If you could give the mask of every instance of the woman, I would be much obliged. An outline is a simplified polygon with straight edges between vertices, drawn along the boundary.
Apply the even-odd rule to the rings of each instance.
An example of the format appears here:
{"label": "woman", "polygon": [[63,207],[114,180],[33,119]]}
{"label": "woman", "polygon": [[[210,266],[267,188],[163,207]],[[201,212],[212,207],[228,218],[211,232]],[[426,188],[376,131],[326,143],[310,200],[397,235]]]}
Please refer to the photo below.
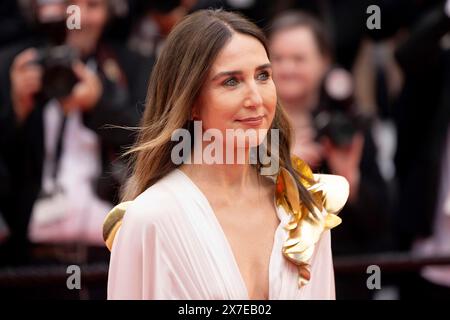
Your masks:
{"label": "woman", "polygon": [[[290,157],[290,130],[285,114],[278,103],[264,36],[256,26],[236,14],[222,11],[203,10],[190,15],[177,25],[169,36],[151,76],[147,104],[136,146],[130,152],[134,155],[133,172],[125,189],[123,203],[110,212],[104,224],[104,239],[112,251],[108,284],[108,299],[334,299],[334,283],[329,229],[341,222],[335,215],[344,204],[348,195],[348,184],[339,176],[314,176],[300,159]],[[203,133],[214,129],[219,143],[226,151],[233,145],[236,137],[221,139],[227,130],[236,130],[238,139],[242,138],[242,131],[253,129],[262,134],[253,146],[244,135],[245,161],[224,164],[220,161],[210,164],[186,161],[181,165],[174,164],[172,151],[176,143],[171,139],[173,132],[186,127],[191,134],[193,121],[201,121]],[[252,147],[269,150],[269,143],[277,143],[278,151],[270,144],[271,157],[279,160],[280,167],[273,176],[261,176],[265,165],[259,160],[252,166],[249,152]],[[207,142],[200,144],[196,138],[194,148],[204,152],[208,147]],[[196,157],[195,153],[185,155],[188,160]]]}
{"label": "woman", "polygon": [[276,17],[271,25],[269,38],[271,58],[278,95],[292,122],[294,129],[294,138],[293,152],[314,167],[318,167],[323,159],[323,149],[319,143],[314,140],[316,133],[312,122],[312,113],[316,110],[319,103],[319,93],[321,84],[325,74],[331,65],[331,48],[326,31],[320,22],[309,14],[299,11],[288,11]]}

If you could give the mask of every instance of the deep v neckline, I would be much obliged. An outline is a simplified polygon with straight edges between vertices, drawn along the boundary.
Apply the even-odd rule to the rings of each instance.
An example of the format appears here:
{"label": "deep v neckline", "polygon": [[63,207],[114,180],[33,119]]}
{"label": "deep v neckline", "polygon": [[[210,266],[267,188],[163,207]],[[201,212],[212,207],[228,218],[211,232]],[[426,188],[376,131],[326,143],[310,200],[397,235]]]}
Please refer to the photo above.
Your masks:
{"label": "deep v neckline", "polygon": [[[239,281],[240,284],[245,293],[247,300],[250,300],[249,291],[244,279],[229,241],[222,226],[219,221],[212,206],[204,193],[191,178],[180,169],[176,168],[175,170],[178,171],[181,176],[191,185],[207,208],[208,212],[212,219],[216,227],[220,234],[219,236],[222,240],[222,243],[229,258],[233,266],[234,272]],[[268,300],[270,300],[273,294],[272,290],[273,290],[271,283],[274,272],[272,271],[275,253],[277,248],[277,235],[282,222],[278,214],[278,209],[276,205],[276,200],[274,194],[274,207],[276,212],[277,218],[279,221],[277,228],[276,228],[273,236],[271,254],[270,253],[268,272]]]}

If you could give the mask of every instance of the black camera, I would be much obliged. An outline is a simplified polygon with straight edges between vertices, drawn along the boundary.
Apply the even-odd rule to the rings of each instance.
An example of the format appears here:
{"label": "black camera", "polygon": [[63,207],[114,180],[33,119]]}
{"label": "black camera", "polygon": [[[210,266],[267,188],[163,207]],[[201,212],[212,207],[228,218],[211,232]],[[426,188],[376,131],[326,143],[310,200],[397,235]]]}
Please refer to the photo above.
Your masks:
{"label": "black camera", "polygon": [[334,146],[345,146],[351,143],[355,134],[363,129],[364,123],[362,118],[358,116],[354,100],[354,84],[352,76],[349,72],[344,69],[337,67],[332,67],[326,74],[321,85],[319,101],[319,106],[314,115],[314,124],[317,131],[317,138],[328,137]]}
{"label": "black camera", "polygon": [[38,50],[38,57],[36,63],[40,64],[43,68],[42,87],[42,93],[48,98],[61,98],[69,95],[75,85],[78,81],[78,78],[75,74],[72,68],[73,64],[78,58],[76,51],[66,45],[61,45],[59,46],[49,46]]}
{"label": "black camera", "polygon": [[42,94],[47,98],[61,98],[69,95],[77,82],[78,78],[73,71],[72,66],[79,58],[78,52],[74,49],[64,44],[67,35],[66,16],[67,1],[63,0],[36,0],[34,3],[34,10],[38,33],[42,36],[45,46],[38,48],[38,57],[35,62],[43,67],[42,90]]}

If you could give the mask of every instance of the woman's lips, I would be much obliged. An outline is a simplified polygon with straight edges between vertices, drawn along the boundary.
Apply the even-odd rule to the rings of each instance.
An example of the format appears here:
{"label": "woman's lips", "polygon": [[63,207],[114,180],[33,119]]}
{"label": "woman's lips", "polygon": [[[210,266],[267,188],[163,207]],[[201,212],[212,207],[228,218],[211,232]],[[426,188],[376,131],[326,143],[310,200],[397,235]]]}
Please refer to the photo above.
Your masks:
{"label": "woman's lips", "polygon": [[236,120],[237,121],[248,126],[260,126],[262,123],[264,116],[259,116],[255,117],[249,117]]}

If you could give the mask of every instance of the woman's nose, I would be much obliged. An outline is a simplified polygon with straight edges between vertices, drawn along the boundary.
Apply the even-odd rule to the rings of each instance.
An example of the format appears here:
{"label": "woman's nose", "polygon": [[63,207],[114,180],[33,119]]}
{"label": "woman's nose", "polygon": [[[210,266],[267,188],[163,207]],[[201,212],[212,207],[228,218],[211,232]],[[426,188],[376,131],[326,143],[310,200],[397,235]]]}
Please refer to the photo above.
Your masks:
{"label": "woman's nose", "polygon": [[250,83],[248,89],[247,94],[244,105],[246,107],[253,108],[261,106],[263,102],[263,99],[258,87],[256,83]]}

